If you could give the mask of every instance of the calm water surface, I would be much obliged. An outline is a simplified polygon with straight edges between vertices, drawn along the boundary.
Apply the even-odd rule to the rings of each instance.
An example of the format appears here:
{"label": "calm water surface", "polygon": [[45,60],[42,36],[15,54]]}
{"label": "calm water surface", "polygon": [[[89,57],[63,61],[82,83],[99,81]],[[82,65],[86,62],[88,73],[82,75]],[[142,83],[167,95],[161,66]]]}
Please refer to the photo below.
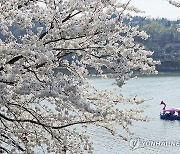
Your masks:
{"label": "calm water surface", "polygon": [[[168,153],[179,154],[180,152],[180,121],[168,121],[160,120],[159,117],[160,110],[163,108],[160,105],[160,101],[162,100],[167,103],[167,107],[171,108],[172,107],[180,107],[180,74],[175,75],[161,75],[155,76],[141,77],[137,80],[131,80],[127,82],[127,84],[123,86],[123,88],[119,90],[123,94],[128,97],[129,96],[133,97],[137,95],[139,97],[145,99],[144,106],[149,106],[145,110],[144,114],[149,116],[151,118],[150,122],[134,122],[130,128],[135,134],[128,139],[132,138],[134,139],[139,138],[144,141],[147,146],[140,148],[132,149],[129,143],[121,140],[116,137],[111,136],[108,132],[102,129],[98,128],[93,128],[89,127],[88,131],[93,140],[94,144],[94,153],[97,154],[158,154],[170,154]],[[91,82],[95,85],[96,88],[101,89],[109,89],[114,86],[111,84],[115,81],[113,79],[90,78]],[[177,143],[176,146],[148,146],[150,139],[151,141],[170,142]],[[135,145],[138,147],[138,144]]]}

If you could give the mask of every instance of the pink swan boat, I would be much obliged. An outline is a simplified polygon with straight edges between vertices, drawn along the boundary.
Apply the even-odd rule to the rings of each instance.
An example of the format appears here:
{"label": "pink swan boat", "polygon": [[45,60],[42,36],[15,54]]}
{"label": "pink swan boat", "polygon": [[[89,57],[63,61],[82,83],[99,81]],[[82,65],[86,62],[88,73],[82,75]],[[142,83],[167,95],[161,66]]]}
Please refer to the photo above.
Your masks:
{"label": "pink swan boat", "polygon": [[160,114],[160,119],[171,120],[180,120],[180,109],[176,108],[166,109],[166,105],[162,100],[160,104],[160,105],[164,105],[162,110]]}

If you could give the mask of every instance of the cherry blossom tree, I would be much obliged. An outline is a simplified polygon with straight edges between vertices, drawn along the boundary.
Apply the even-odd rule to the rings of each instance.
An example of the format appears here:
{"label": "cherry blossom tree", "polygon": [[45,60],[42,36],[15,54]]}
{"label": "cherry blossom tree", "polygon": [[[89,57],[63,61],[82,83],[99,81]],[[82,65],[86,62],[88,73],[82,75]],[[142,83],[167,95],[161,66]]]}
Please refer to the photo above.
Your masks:
{"label": "cherry blossom tree", "polygon": [[[111,70],[111,77],[113,77],[118,87],[121,88],[126,80],[130,79],[134,71],[142,73],[156,73],[155,66],[157,62],[150,58],[153,52],[147,50],[141,45],[134,41],[134,37],[140,37],[147,40],[148,36],[144,31],[138,31],[138,27],[132,27],[123,23],[124,19],[130,17],[124,11],[132,11],[139,12],[139,10],[129,5],[130,1],[127,3],[116,2],[115,0],[7,0],[0,0],[0,28],[1,34],[5,36],[6,40],[0,40],[0,151],[7,153],[35,153],[39,150],[44,153],[81,153],[84,151],[91,153],[93,152],[92,143],[83,128],[89,124],[107,129],[113,135],[117,135],[126,140],[126,135],[131,133],[128,127],[135,120],[139,120],[146,121],[147,119],[139,114],[142,110],[134,109],[124,110],[118,108],[118,104],[129,103],[133,103],[138,104],[144,102],[135,98],[127,99],[121,94],[113,93],[113,91],[103,91],[95,89],[86,78],[89,74],[89,68],[94,68],[100,75],[105,76],[102,67]],[[21,29],[26,31],[26,34],[22,35],[17,38],[9,28],[14,25]],[[117,134],[116,129],[116,124],[126,130],[127,134]],[[37,32],[33,30],[38,22]],[[63,73],[62,69],[68,70],[68,73]],[[84,126],[79,131],[77,127]],[[57,73],[57,68],[61,68]]]}

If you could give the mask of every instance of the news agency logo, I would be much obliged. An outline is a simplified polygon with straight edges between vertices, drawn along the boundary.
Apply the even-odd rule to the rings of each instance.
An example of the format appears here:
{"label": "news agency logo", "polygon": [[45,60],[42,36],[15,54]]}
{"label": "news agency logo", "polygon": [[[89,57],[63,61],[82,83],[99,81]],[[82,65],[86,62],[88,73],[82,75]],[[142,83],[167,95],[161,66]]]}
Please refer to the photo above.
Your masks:
{"label": "news agency logo", "polygon": [[129,142],[130,147],[133,149],[141,148],[141,143],[140,138],[131,138]]}
{"label": "news agency logo", "polygon": [[146,140],[139,138],[131,138],[129,141],[129,143],[130,147],[134,150],[139,148],[152,147],[180,147],[180,142],[178,141],[166,141],[150,140]]}

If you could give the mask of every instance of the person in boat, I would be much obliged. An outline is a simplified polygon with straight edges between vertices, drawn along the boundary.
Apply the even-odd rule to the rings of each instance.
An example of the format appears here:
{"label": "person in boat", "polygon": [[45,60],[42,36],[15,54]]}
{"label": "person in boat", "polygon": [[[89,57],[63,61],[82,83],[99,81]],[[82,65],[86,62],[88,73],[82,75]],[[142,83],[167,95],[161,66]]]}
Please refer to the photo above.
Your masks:
{"label": "person in boat", "polygon": [[172,115],[170,111],[169,113],[165,113],[165,115],[170,116]]}
{"label": "person in boat", "polygon": [[176,112],[178,113],[178,116],[180,116],[180,111]]}
{"label": "person in boat", "polygon": [[175,115],[175,111],[174,110],[170,110],[169,112],[168,110],[168,114],[166,111],[165,115],[170,116],[171,116]]}

